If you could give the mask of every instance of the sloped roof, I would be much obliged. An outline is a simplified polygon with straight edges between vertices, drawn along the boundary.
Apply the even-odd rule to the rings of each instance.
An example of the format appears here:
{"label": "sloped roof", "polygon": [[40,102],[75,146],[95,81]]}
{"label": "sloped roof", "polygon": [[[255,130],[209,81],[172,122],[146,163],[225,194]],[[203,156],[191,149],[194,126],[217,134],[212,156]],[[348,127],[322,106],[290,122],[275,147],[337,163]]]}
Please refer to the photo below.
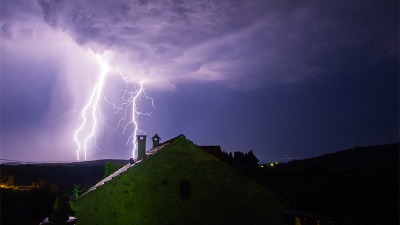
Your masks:
{"label": "sloped roof", "polygon": [[178,137],[171,139],[162,143],[158,146],[150,150],[146,153],[146,157],[144,158],[140,160],[138,160],[133,163],[129,163],[113,173],[103,179],[96,184],[83,194],[79,197],[82,197],[91,192],[95,190],[113,179],[121,174],[125,172],[129,169],[139,164],[140,163],[148,157],[156,153],[171,143],[175,140],[181,136],[178,136]]}

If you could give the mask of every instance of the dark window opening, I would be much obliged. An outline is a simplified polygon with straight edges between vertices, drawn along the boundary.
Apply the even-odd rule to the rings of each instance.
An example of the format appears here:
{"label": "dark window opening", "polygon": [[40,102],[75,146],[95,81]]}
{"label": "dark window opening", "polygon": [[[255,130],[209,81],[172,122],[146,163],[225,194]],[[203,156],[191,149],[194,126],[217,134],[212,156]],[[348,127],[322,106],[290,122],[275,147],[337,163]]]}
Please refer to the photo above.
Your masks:
{"label": "dark window opening", "polygon": [[183,198],[188,198],[190,194],[190,182],[187,180],[181,180],[180,183],[180,197]]}

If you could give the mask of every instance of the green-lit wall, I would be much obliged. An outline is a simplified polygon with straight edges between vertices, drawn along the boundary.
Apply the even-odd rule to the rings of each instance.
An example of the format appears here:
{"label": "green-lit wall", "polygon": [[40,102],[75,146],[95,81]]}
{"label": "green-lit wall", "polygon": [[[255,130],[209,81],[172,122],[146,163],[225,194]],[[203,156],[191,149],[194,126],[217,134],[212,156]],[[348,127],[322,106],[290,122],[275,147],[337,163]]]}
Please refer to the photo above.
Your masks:
{"label": "green-lit wall", "polygon": [[[202,150],[183,137],[176,138],[171,144],[102,186],[78,199],[77,204],[74,208],[79,224],[162,224],[170,225],[187,224],[281,224],[282,209],[275,196],[256,183]],[[189,192],[181,196],[181,184],[184,180],[189,182]]]}

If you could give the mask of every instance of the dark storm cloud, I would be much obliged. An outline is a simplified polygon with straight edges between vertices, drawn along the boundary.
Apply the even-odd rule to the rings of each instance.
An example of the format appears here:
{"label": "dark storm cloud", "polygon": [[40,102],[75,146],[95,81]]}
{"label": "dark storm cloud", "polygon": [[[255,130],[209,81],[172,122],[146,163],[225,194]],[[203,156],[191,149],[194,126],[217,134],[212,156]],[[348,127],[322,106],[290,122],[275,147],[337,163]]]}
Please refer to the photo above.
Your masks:
{"label": "dark storm cloud", "polygon": [[319,61],[327,60],[340,49],[349,48],[368,48],[375,52],[393,51],[394,43],[396,34],[392,29],[395,22],[390,19],[394,16],[386,13],[394,3],[369,1],[337,1],[333,2],[305,1],[206,1],[73,1],[39,1],[46,21],[53,26],[64,30],[72,35],[78,43],[102,49],[114,49],[118,52],[128,52],[131,61],[151,69],[159,76],[168,81],[179,79],[191,79],[207,81],[221,80],[233,86],[255,87],[270,81],[287,82],[295,82],[323,74],[328,68]]}

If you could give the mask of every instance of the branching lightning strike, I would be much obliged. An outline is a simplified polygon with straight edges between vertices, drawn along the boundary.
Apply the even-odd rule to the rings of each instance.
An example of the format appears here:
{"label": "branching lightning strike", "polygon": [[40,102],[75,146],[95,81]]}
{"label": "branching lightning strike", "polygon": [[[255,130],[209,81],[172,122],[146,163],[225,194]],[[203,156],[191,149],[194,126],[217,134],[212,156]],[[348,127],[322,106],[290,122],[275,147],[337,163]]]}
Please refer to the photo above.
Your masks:
{"label": "branching lightning strike", "polygon": [[[123,90],[123,94],[122,99],[125,101],[121,104],[126,105],[124,112],[124,117],[119,120],[117,128],[119,127],[121,122],[127,118],[127,114],[129,107],[131,110],[131,118],[129,122],[125,125],[123,133],[125,133],[129,125],[133,125],[134,129],[133,133],[129,137],[127,141],[127,145],[131,143],[133,144],[132,155],[133,159],[137,157],[137,137],[138,133],[147,134],[139,128],[138,119],[138,115],[143,115],[150,116],[152,112],[148,113],[144,113],[138,110],[137,102],[143,97],[149,100],[151,100],[151,104],[153,108],[155,108],[154,103],[154,99],[148,97],[145,91],[143,86],[143,82],[137,82],[133,79],[129,78],[119,71],[118,72],[122,77],[125,82],[125,89]],[[129,86],[133,86],[134,91],[129,91]],[[123,108],[122,106],[118,108]],[[126,96],[128,96],[126,100]]]}
{"label": "branching lightning strike", "polygon": [[[122,103],[118,106],[107,100],[103,93],[105,81],[110,71],[110,68],[108,64],[100,55],[96,57],[101,68],[101,72],[99,76],[99,79],[94,87],[87,103],[83,108],[80,114],[82,121],[81,125],[77,129],[74,134],[74,140],[77,145],[76,156],[79,161],[82,150],[84,155],[84,160],[87,160],[87,152],[89,148],[89,143],[93,143],[96,148],[99,148],[96,143],[96,134],[99,121],[103,121],[104,117],[101,112],[100,103],[102,99],[118,111],[124,111],[124,116],[120,118],[116,127],[111,130],[115,131],[124,121],[128,120],[124,127],[123,133],[124,135],[129,126],[133,126],[133,133],[129,137],[127,141],[127,145],[131,143],[133,144],[132,157],[136,159],[137,145],[137,134],[141,133],[145,135],[145,132],[139,129],[138,118],[139,115],[146,115],[150,117],[151,113],[143,113],[138,110],[137,102],[139,101],[141,97],[151,100],[151,104],[154,109],[154,100],[146,95],[142,82],[137,82],[133,79],[130,79],[117,70],[122,77],[125,84],[125,88],[121,97]],[[130,116],[128,116],[130,110],[131,112]]]}
{"label": "branching lightning strike", "polygon": [[[96,145],[95,134],[96,130],[98,121],[98,113],[101,113],[99,106],[99,104],[103,91],[105,81],[107,75],[109,71],[109,67],[107,63],[101,56],[97,56],[97,60],[101,68],[101,72],[99,78],[99,79],[92,92],[88,102],[82,110],[81,115],[83,121],[81,125],[74,134],[74,140],[77,144],[77,160],[80,160],[80,153],[83,149],[84,156],[84,160],[86,160],[87,156],[88,142],[92,140]],[[82,145],[79,136],[84,130],[86,126],[91,126],[90,130],[88,134],[84,135],[83,143]],[[93,124],[88,124],[91,122]]]}

